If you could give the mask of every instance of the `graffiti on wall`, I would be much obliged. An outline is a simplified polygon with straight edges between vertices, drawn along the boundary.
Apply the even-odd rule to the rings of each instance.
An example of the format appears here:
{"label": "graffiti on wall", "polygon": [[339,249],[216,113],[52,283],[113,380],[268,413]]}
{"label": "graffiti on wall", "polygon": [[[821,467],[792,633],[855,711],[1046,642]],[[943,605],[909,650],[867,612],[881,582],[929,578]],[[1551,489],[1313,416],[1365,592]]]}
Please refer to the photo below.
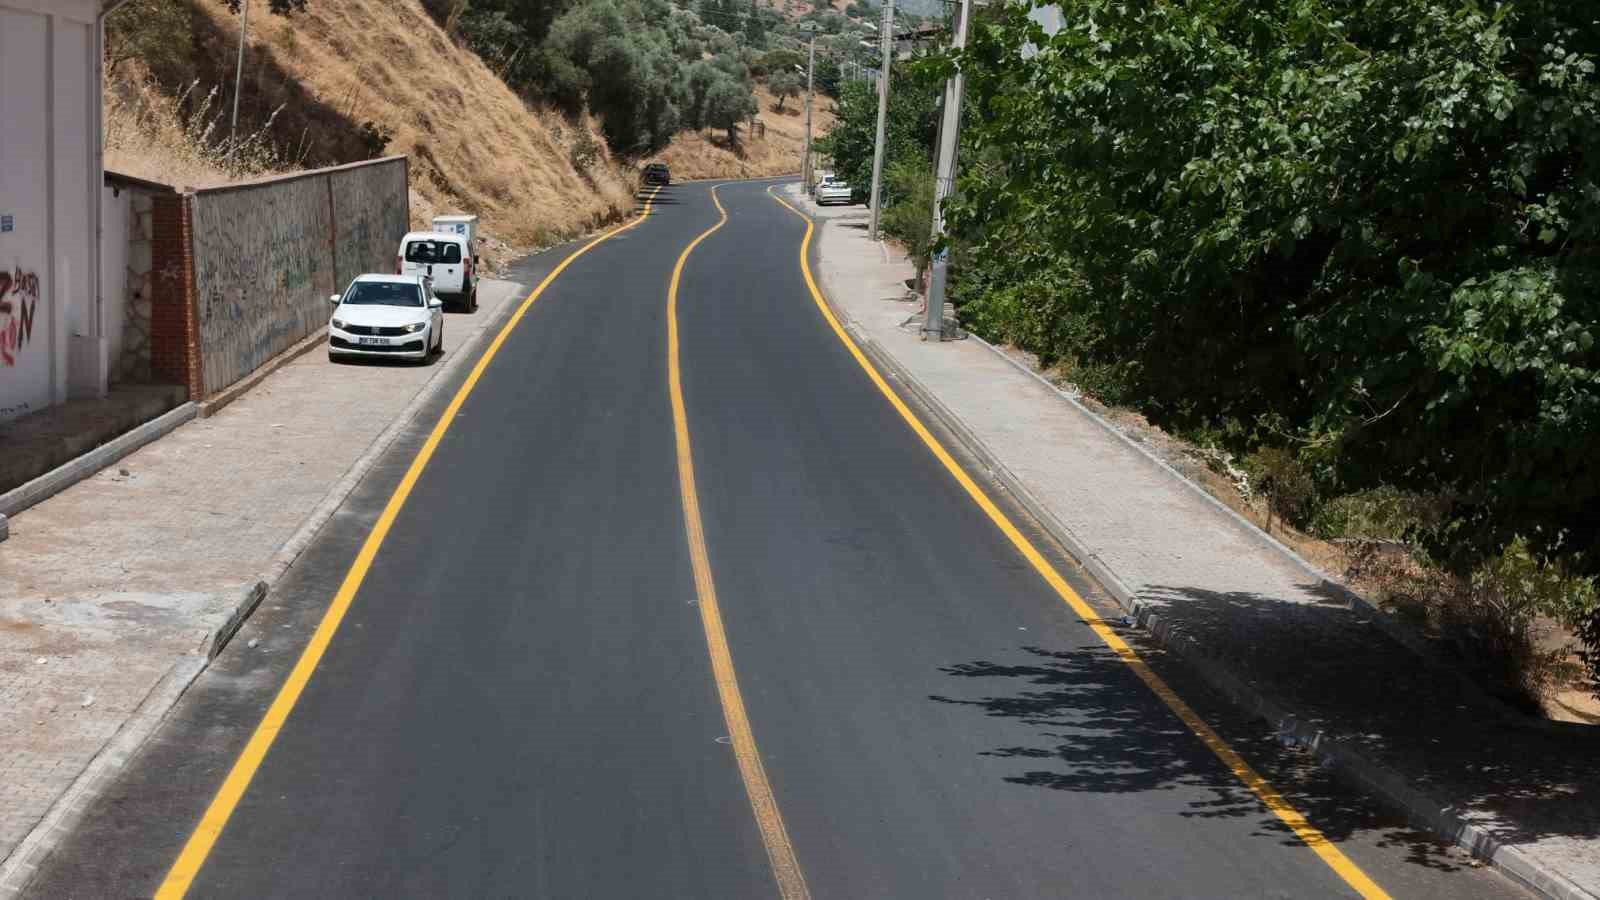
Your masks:
{"label": "graffiti on wall", "polygon": [[203,390],[209,394],[227,387],[320,326],[326,318],[326,296],[333,290],[327,188],[318,178],[270,184],[212,196],[200,195],[194,199],[195,266]]}
{"label": "graffiti on wall", "polygon": [[10,271],[0,270],[0,367],[15,367],[18,356],[30,343],[40,299],[40,282],[35,272],[21,270],[20,266]]}
{"label": "graffiti on wall", "polygon": [[203,393],[210,395],[225,388],[327,323],[327,298],[360,273],[392,271],[394,253],[408,222],[407,192],[403,159],[350,168],[317,172],[246,187],[198,192],[193,199],[195,279]]}

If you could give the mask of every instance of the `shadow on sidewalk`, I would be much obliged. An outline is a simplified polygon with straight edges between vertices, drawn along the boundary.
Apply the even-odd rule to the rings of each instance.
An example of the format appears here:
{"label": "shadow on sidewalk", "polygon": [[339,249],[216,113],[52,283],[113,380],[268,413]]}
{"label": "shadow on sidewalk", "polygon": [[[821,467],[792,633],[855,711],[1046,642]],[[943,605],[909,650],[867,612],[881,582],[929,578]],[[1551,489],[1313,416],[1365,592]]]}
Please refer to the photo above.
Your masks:
{"label": "shadow on sidewalk", "polygon": [[1551,838],[1590,841],[1600,837],[1600,727],[1539,722],[1484,694],[1440,654],[1429,660],[1385,632],[1365,610],[1351,608],[1324,587],[1309,584],[1297,586],[1315,600],[1300,603],[1247,592],[1220,592],[1190,587],[1152,586],[1142,598],[1163,607],[1162,617],[1233,674],[1254,685],[1280,706],[1378,763],[1397,771],[1414,789],[1457,810],[1502,841],[1520,845]]}

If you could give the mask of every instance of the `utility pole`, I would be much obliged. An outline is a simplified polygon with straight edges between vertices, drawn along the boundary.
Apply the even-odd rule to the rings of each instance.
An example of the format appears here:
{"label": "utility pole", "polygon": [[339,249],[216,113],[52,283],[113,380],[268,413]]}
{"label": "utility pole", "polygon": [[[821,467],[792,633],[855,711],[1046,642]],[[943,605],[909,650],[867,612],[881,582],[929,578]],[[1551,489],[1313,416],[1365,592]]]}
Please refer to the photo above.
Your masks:
{"label": "utility pole", "polygon": [[[932,238],[937,243],[944,235],[942,206],[947,197],[953,192],[959,136],[961,107],[965,78],[959,69],[946,83],[936,168],[935,201],[932,217]],[[938,341],[942,339],[948,251],[942,249],[933,257],[923,327],[923,340]],[[953,47],[958,52],[965,48],[971,0],[960,0]]]}
{"label": "utility pole", "polygon": [[807,70],[807,88],[805,118],[805,139],[803,157],[802,183],[804,191],[809,194],[812,187],[812,160],[811,156],[812,136],[812,112],[816,37],[813,28],[809,48],[809,58]]}
{"label": "utility pole", "polygon": [[249,0],[241,0],[241,32],[237,57],[235,90],[233,98],[230,131],[230,146],[234,141],[236,136],[240,91],[242,83],[242,66],[244,58],[247,36]]}
{"label": "utility pole", "polygon": [[869,238],[873,241],[879,240],[879,230],[881,206],[881,180],[885,148],[887,107],[889,95],[891,62],[894,50],[894,0],[884,0],[882,31],[881,35],[882,57],[878,81],[878,110],[870,198],[871,212]]}

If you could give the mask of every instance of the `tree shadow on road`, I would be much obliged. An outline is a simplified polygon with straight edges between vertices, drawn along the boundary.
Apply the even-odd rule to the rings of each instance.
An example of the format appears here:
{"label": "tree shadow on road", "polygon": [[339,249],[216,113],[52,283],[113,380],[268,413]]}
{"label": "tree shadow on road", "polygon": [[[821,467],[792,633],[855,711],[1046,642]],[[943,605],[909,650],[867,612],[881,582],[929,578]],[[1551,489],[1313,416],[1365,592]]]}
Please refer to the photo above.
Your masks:
{"label": "tree shadow on road", "polygon": [[[1300,838],[1259,800],[1107,647],[1055,650],[1026,645],[1022,662],[977,661],[941,667],[941,672],[958,678],[991,680],[1007,689],[979,697],[932,695],[934,701],[978,709],[988,716],[1014,720],[1032,729],[1034,739],[981,752],[985,757],[1033,762],[1033,768],[1000,776],[1009,784],[1092,794],[1181,793],[1185,798],[1177,815],[1192,820],[1247,820],[1253,836],[1270,837],[1285,846],[1303,847]],[[1450,872],[1468,865],[1457,852],[1400,822],[1367,796],[1339,782],[1307,752],[1284,746],[1265,724],[1208,692],[1203,696],[1185,686],[1184,699],[1330,840],[1337,843],[1365,831],[1380,846],[1403,846],[1409,863]],[[1153,647],[1140,646],[1140,653],[1160,671],[1176,666]],[[1123,637],[1143,645],[1142,633],[1129,630]]]}

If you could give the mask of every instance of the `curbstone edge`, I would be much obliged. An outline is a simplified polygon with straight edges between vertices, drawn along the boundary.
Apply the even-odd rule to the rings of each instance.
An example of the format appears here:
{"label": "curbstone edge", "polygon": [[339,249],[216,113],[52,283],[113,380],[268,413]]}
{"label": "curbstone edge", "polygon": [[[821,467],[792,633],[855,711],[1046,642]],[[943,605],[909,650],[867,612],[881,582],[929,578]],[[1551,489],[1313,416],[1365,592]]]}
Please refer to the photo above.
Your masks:
{"label": "curbstone edge", "polygon": [[167,434],[196,417],[198,406],[190,400],[148,421],[0,496],[0,515],[13,516],[111,465],[143,446]]}

